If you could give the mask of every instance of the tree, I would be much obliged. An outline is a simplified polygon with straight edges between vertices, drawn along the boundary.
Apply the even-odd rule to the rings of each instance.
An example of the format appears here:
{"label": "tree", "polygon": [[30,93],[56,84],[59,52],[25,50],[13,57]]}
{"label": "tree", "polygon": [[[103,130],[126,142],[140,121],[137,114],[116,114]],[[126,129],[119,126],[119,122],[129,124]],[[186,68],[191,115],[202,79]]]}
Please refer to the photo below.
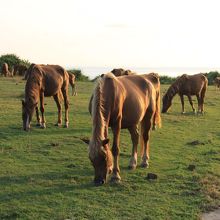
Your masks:
{"label": "tree", "polygon": [[10,72],[11,71],[15,65],[23,65],[27,67],[31,66],[30,65],[30,62],[28,60],[20,59],[17,55],[13,54],[4,54],[6,55],[2,55],[0,58],[0,70],[1,72],[3,63],[7,63],[9,67]]}

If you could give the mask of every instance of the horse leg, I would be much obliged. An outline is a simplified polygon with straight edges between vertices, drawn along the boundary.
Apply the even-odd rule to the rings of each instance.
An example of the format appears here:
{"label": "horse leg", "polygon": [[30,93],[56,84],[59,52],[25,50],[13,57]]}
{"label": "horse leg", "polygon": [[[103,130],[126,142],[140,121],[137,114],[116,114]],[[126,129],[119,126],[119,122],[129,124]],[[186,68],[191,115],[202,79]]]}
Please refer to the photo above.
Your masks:
{"label": "horse leg", "polygon": [[120,173],[119,162],[119,143],[121,124],[121,119],[117,124],[116,126],[112,127],[113,137],[113,141],[112,152],[114,160],[113,165],[113,172],[111,180],[113,182],[117,182],[121,180],[120,174],[118,173]]}
{"label": "horse leg", "polygon": [[52,97],[54,98],[54,99],[56,103],[58,111],[58,120],[56,124],[55,125],[59,127],[63,126],[62,125],[62,108],[61,101],[60,101],[58,93]]}
{"label": "horse leg", "polygon": [[201,112],[203,115],[204,111],[204,101],[206,89],[206,87],[203,87],[203,88],[201,92]]}
{"label": "horse leg", "polygon": [[151,121],[153,114],[152,110],[148,111],[147,111],[144,118],[141,122],[141,152],[142,158],[141,167],[148,167],[149,165],[149,147],[149,141],[151,125]]}
{"label": "horse leg", "polygon": [[46,128],[46,123],[44,115],[44,94],[42,91],[40,94],[40,109],[42,117],[41,128]]}
{"label": "horse leg", "polygon": [[129,169],[135,169],[137,165],[137,148],[139,135],[138,131],[138,127],[136,124],[135,126],[128,128],[128,129],[130,133],[133,145],[132,149],[132,153],[131,158],[129,164]]}
{"label": "horse leg", "polygon": [[62,89],[62,91],[64,99],[65,113],[65,127],[68,128],[69,124],[69,118],[68,120],[69,116],[68,118],[69,104],[68,93],[68,89],[67,91],[68,88],[67,86],[67,90],[66,88]]}
{"label": "horse leg", "polygon": [[189,95],[187,96],[190,104],[194,113],[196,113],[192,100],[191,96]]}
{"label": "horse leg", "polygon": [[41,126],[41,119],[39,113],[39,109],[37,105],[35,109],[36,112],[36,116],[37,122],[36,126]]}
{"label": "horse leg", "polygon": [[184,96],[182,95],[180,95],[180,97],[182,108],[182,114],[184,114],[185,113],[184,108]]}
{"label": "horse leg", "polygon": [[196,97],[197,97],[198,105],[198,113],[201,112],[201,99],[199,94],[197,94]]}

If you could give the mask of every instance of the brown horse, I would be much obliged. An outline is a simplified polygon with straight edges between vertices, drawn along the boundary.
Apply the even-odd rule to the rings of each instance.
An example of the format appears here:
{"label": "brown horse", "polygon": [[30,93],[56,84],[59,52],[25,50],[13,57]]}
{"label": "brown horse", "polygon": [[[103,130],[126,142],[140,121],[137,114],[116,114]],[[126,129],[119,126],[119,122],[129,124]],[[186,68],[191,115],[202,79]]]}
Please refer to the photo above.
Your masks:
{"label": "brown horse", "polygon": [[75,83],[75,75],[71,73],[67,73],[69,74],[69,84],[71,85],[72,89],[72,95],[75,95],[73,96],[77,95]]}
{"label": "brown horse", "polygon": [[[29,69],[27,80],[25,88],[25,101],[22,101],[22,111],[23,127],[26,131],[30,129],[30,123],[33,116],[34,110],[36,110],[37,122],[42,128],[46,128],[46,123],[44,115],[44,96],[46,97],[53,96],[58,108],[58,119],[57,126],[62,126],[62,121],[61,102],[64,97],[65,113],[65,127],[68,127],[69,122],[68,117],[69,102],[68,98],[68,94],[69,76],[66,70],[60,66],[56,65],[39,65],[33,64]],[[38,103],[40,99],[40,109],[42,116],[42,121],[39,115]]]}
{"label": "brown horse", "polygon": [[216,77],[214,80],[214,82],[213,82],[216,88],[216,92],[218,88],[219,90],[220,88],[220,77]]}
{"label": "brown horse", "polygon": [[2,68],[2,75],[6,77],[11,75],[10,74],[9,68],[7,63],[3,63]]}
{"label": "brown horse", "polygon": [[18,75],[17,74],[20,76],[25,76],[26,72],[28,68],[24,65],[20,64],[18,64],[14,66],[14,75]]}
{"label": "brown horse", "polygon": [[182,107],[182,113],[184,113],[184,96],[185,94],[188,98],[192,108],[193,112],[196,112],[194,107],[193,104],[191,96],[196,95],[198,102],[198,112],[204,113],[204,99],[206,90],[208,85],[208,81],[206,77],[202,74],[198,74],[192,75],[183,74],[182,76],[178,77],[176,81],[171,85],[163,97],[163,102],[162,113],[165,113],[170,107],[171,106],[173,97],[177,94],[180,96]]}
{"label": "brown horse", "polygon": [[135,74],[130,70],[125,70],[121,68],[117,68],[119,69],[114,69],[110,72],[113,73],[116,77],[120,76],[129,75]]}
{"label": "brown horse", "polygon": [[[156,91],[156,105],[157,111],[156,109],[156,114],[159,114],[153,117],[160,118],[160,79],[158,74],[156,73],[150,73],[148,74],[144,74],[143,77],[144,77],[150,81],[153,85]],[[91,115],[92,110],[92,106],[93,94],[92,95],[89,102],[89,111]],[[153,124],[152,129],[155,130],[156,128],[156,126],[161,127],[161,123],[157,124],[157,125],[155,124],[156,120],[153,120]],[[113,69],[119,71],[125,71],[122,69]],[[131,74],[129,75],[133,75],[137,73],[134,73],[129,70]],[[102,77],[106,74],[102,74],[101,77]],[[160,122],[162,121],[160,120],[159,120]],[[114,73],[113,74],[116,76]],[[119,76],[121,76],[120,74]]]}
{"label": "brown horse", "polygon": [[[156,120],[155,124],[160,124],[160,117],[154,117],[154,115],[158,116],[160,113],[154,113],[159,110],[156,107],[156,92],[154,87],[151,82],[147,80],[146,75],[133,75],[117,77],[110,73],[103,76],[98,83],[93,93],[92,106],[92,118],[93,122],[92,137],[90,141],[84,139],[83,141],[89,145],[89,156],[95,171],[95,176],[94,181],[96,185],[100,185],[106,182],[107,175],[113,170],[112,181],[120,181],[119,156],[119,138],[121,129],[128,129],[130,133],[133,144],[132,153],[129,165],[129,168],[135,169],[137,165],[137,148],[139,136],[138,129],[138,125],[140,122],[141,130],[141,136],[142,158],[141,167],[148,167],[149,153],[149,139],[152,122],[152,120]],[[111,127],[113,134],[113,143],[112,152],[109,150],[108,127]],[[112,153],[113,155],[114,161],[112,161]]]}

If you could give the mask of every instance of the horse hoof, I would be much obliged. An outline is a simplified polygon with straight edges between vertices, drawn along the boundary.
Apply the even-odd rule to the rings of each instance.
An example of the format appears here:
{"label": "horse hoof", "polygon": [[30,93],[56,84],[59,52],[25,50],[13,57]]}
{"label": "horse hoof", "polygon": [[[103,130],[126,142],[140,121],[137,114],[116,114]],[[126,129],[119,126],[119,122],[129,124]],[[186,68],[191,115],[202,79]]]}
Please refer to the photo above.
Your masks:
{"label": "horse hoof", "polygon": [[114,183],[120,183],[121,182],[121,178],[119,174],[115,174],[117,175],[113,175],[111,178],[111,182]]}
{"label": "horse hoof", "polygon": [[64,128],[68,128],[69,126],[70,125],[66,124],[65,123]]}
{"label": "horse hoof", "polygon": [[40,128],[45,129],[46,127],[45,123],[44,125],[43,123],[41,126],[40,124]]}
{"label": "horse hoof", "polygon": [[55,126],[60,127],[63,125],[60,123],[56,123]]}
{"label": "horse hoof", "polygon": [[136,168],[136,166],[134,165],[129,165],[128,168],[130,170],[135,170]]}
{"label": "horse hoof", "polygon": [[121,178],[113,177],[112,177],[110,182],[113,183],[120,183],[121,182]]}
{"label": "horse hoof", "polygon": [[149,168],[149,163],[147,162],[142,162],[140,166],[143,168]]}
{"label": "horse hoof", "polygon": [[185,114],[185,112],[181,112],[181,114]]}

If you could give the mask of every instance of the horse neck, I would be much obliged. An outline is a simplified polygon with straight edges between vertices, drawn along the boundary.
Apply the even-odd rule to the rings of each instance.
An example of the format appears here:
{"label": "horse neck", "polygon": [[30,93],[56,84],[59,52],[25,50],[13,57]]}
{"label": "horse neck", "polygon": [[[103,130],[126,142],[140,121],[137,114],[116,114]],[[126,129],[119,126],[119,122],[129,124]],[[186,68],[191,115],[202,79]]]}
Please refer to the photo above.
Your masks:
{"label": "horse neck", "polygon": [[169,98],[172,99],[179,91],[179,85],[178,87],[177,83],[173,83],[175,84],[172,84],[170,88],[169,88],[167,93],[168,93]]}
{"label": "horse neck", "polygon": [[31,98],[31,100],[38,102],[38,101],[40,94],[40,86],[39,82],[35,81],[37,80],[30,79],[29,81],[28,79],[25,89],[25,100],[30,100],[27,98]]}

